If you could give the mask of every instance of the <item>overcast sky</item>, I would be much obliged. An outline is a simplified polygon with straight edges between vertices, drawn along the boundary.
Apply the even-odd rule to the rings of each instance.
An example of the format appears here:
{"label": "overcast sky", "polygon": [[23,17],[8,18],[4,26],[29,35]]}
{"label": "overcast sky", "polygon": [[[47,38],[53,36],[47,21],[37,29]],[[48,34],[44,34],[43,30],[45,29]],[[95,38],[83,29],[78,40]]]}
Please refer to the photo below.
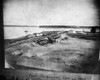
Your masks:
{"label": "overcast sky", "polygon": [[87,26],[91,26],[98,25],[99,20],[97,14],[98,14],[97,9],[93,2],[93,0],[6,0],[4,3],[4,25],[77,25],[82,26],[80,25],[85,26],[85,25]]}
{"label": "overcast sky", "polygon": [[[4,21],[4,25],[36,25],[36,26],[43,25],[68,25],[85,26],[97,26],[99,25],[98,12],[98,8],[94,4],[93,0],[5,0],[3,9],[4,17],[3,15]],[[5,38],[15,38],[26,35],[24,31],[27,30],[30,32],[28,33],[40,32],[44,30],[37,28],[18,28],[20,27],[13,28],[8,27],[4,28]]]}

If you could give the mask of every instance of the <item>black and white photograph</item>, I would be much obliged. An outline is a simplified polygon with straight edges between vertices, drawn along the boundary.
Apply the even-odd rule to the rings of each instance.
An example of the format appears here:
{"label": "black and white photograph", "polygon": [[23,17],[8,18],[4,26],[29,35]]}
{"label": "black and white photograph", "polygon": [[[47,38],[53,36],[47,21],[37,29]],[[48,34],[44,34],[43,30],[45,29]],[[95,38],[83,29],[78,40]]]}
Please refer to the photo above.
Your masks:
{"label": "black and white photograph", "polygon": [[[24,67],[27,68],[33,68],[46,70],[57,71],[72,72],[91,73],[95,72],[97,66],[99,55],[99,45],[97,44],[100,44],[99,39],[99,32],[95,32],[95,31],[95,27],[89,28],[86,27],[86,29],[84,28],[75,27],[76,28],[67,28],[67,26],[42,26],[38,27],[5,27],[5,32],[8,32],[4,34],[6,39],[5,40],[5,59],[11,68],[16,69]],[[97,31],[99,31],[99,29],[96,30]],[[8,36],[9,38],[9,39],[7,38]],[[7,67],[6,64],[5,67]],[[73,27],[75,26],[71,26]],[[54,28],[55,27],[57,28]]]}
{"label": "black and white photograph", "polygon": [[[89,78],[89,74],[95,74],[99,75],[100,59],[100,54],[99,50],[100,44],[100,27],[99,20],[100,22],[99,13],[99,7],[97,3],[97,0],[5,0],[3,4],[3,8],[4,36],[4,46],[5,55],[4,53],[5,60],[4,64],[5,69],[11,70],[12,72],[11,74],[7,74],[11,76],[14,73],[19,76],[17,79],[12,79],[10,80],[100,80],[98,79],[94,79],[93,77]],[[87,74],[87,79],[77,79],[79,78],[73,79],[73,77],[71,77],[71,79],[66,78],[62,78],[62,76],[66,76],[65,74],[72,76],[73,73],[75,78],[75,74]],[[50,75],[54,77],[53,73],[57,78],[57,76],[61,77],[59,79],[51,78],[50,79]],[[45,79],[43,77],[44,76],[49,76],[49,78]],[[32,75],[31,76],[31,77],[24,76],[28,74]],[[35,79],[33,74],[38,75]],[[42,77],[41,76],[39,77],[39,74],[42,74]],[[16,72],[12,71],[16,70]],[[19,73],[17,71],[18,69]],[[24,72],[22,71],[25,70]]]}

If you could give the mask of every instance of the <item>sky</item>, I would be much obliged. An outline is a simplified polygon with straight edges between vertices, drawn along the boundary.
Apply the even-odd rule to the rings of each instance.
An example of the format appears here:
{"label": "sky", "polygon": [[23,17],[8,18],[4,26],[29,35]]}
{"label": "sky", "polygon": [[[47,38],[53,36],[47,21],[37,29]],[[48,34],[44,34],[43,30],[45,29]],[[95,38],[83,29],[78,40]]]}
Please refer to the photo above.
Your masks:
{"label": "sky", "polygon": [[98,25],[99,21],[98,16],[98,12],[96,7],[93,1],[94,0],[6,0],[4,3],[4,9],[3,7],[4,17],[3,15],[4,21],[4,25],[38,25],[36,26],[41,25],[70,25],[87,26],[93,26]]}
{"label": "sky", "polygon": [[[66,25],[83,26],[99,26],[98,9],[93,1],[95,0],[5,0],[4,4],[3,5],[3,15],[4,25],[31,25],[35,26],[46,25]],[[5,38],[14,38],[19,37],[25,35],[27,35],[23,32],[28,29],[29,33],[40,32],[44,30],[37,28],[26,28],[20,27],[22,28],[16,27],[12,28],[8,27],[9,28],[5,27],[4,30]]]}

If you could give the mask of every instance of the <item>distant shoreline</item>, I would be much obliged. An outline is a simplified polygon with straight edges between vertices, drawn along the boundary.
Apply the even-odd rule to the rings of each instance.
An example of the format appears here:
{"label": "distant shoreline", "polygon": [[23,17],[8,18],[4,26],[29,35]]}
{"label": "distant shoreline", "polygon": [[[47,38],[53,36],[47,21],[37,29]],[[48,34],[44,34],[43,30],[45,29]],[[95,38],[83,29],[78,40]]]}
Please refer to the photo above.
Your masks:
{"label": "distant shoreline", "polygon": [[34,25],[4,25],[4,27],[33,27],[46,28],[92,28],[93,27],[100,28],[100,26],[79,26],[75,25],[77,26],[71,25],[42,25],[38,26]]}

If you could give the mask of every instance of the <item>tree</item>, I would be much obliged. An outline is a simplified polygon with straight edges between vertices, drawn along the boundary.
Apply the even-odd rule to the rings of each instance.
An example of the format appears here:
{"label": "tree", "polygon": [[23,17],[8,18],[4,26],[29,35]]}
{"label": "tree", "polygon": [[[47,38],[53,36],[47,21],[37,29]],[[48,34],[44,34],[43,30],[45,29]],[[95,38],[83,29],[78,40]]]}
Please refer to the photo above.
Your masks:
{"label": "tree", "polygon": [[91,28],[91,33],[96,33],[96,28],[94,27]]}

